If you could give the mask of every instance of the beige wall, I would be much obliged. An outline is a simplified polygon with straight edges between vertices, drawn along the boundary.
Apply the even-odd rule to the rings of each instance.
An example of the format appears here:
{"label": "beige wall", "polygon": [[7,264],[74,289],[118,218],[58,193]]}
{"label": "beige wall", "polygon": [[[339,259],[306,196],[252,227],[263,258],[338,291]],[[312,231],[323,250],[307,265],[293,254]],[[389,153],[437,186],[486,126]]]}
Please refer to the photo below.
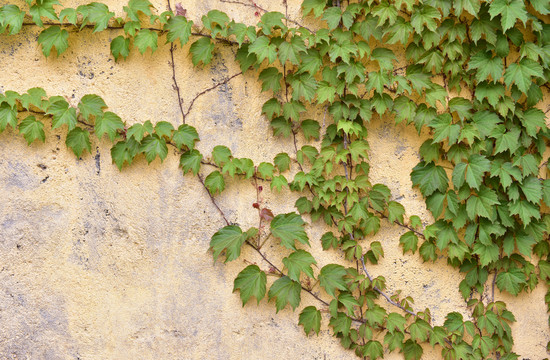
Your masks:
{"label": "beige wall", "polygon": [[[230,264],[214,263],[208,249],[211,235],[224,225],[197,177],[180,175],[178,156],[171,150],[163,164],[157,159],[149,167],[143,157],[120,172],[111,163],[109,142],[92,139],[92,151],[77,159],[65,146],[62,131],[47,131],[47,142],[27,146],[25,140],[10,130],[0,134],[0,359],[352,359],[354,354],[342,349],[325,323],[320,336],[307,338],[297,324],[299,312],[286,309],[276,315],[274,306],[263,299],[258,307],[254,301],[242,308],[238,294],[232,294],[233,280],[248,260],[268,269],[248,248],[240,259]],[[26,26],[18,36],[0,35],[0,90],[22,91],[40,85],[51,95],[65,95],[75,106],[85,93],[100,94],[112,110],[130,124],[147,120],[181,123],[176,95],[172,87],[169,46],[163,45],[153,54],[140,55],[135,49],[127,60],[116,63],[109,54],[109,40],[122,31],[70,33],[70,49],[60,57],[44,58],[36,41],[39,29]],[[198,99],[186,122],[196,127],[200,135],[199,151],[207,155],[216,144],[227,145],[237,157],[249,157],[256,163],[272,160],[277,153],[294,149],[290,140],[273,139],[266,119],[261,116],[261,106],[268,98],[252,74],[241,76]],[[386,256],[371,272],[386,276],[389,294],[400,288],[415,298],[415,310],[431,309],[435,324],[442,324],[448,311],[468,312],[457,288],[463,276],[446,265],[444,258],[433,264],[423,264],[417,255],[403,255],[397,241],[404,230],[383,222],[383,229],[375,239],[382,242]],[[418,149],[423,140],[412,128],[393,125],[391,119],[375,119],[369,136],[373,181],[388,185],[410,215],[419,214],[427,224],[431,219],[419,192],[411,189],[409,173],[418,161]],[[517,352],[525,358],[540,359],[546,356],[545,345],[550,338],[544,302],[545,286],[539,286],[530,294],[515,298],[498,294],[497,298],[507,302],[519,321],[513,328]],[[240,71],[228,46],[218,46],[212,65],[193,70],[187,49],[175,51],[177,78],[182,91],[185,110],[195,94]],[[256,225],[257,214],[251,205],[255,200],[254,186],[247,180],[228,182],[228,190],[216,198],[230,220],[246,228]],[[181,1],[195,23],[210,9],[221,9],[241,22],[256,23],[253,9],[216,0]],[[325,230],[317,224],[308,227],[313,252],[322,266],[330,262],[344,262],[341,252],[322,252],[319,239]],[[265,194],[265,201],[275,213],[292,211],[296,194],[284,191],[280,194]],[[262,7],[285,12],[282,1],[256,1]],[[289,16],[298,20],[300,0],[289,0]],[[125,2],[105,1],[120,16]],[[303,292],[302,305],[318,305],[312,297]],[[426,359],[439,358],[439,352],[426,348]],[[163,1],[152,1],[160,12],[167,8]],[[67,7],[87,2],[63,1]],[[390,354],[387,359],[403,358],[397,354]],[[322,118],[322,109],[314,116]]]}

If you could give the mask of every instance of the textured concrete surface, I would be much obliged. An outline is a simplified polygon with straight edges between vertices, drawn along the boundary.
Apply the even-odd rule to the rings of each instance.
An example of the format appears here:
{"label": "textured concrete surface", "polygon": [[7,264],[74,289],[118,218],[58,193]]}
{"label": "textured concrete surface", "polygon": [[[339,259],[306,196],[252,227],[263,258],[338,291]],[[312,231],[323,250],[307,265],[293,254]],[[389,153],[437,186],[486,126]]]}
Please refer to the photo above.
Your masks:
{"label": "textured concrete surface", "polygon": [[[297,324],[299,311],[284,310],[275,315],[275,306],[264,298],[258,307],[254,302],[242,308],[238,294],[232,294],[233,280],[247,262],[256,262],[265,270],[268,266],[246,248],[241,259],[227,265],[214,263],[208,250],[210,238],[224,223],[197,179],[190,175],[182,176],[178,168],[179,157],[171,151],[163,164],[157,159],[149,167],[143,157],[120,173],[111,162],[109,141],[92,140],[92,151],[77,159],[66,149],[62,132],[48,130],[46,144],[35,143],[28,147],[24,139],[10,130],[0,134],[0,359],[348,359],[354,357],[333,338],[325,320],[320,336],[307,338]],[[153,55],[149,51],[143,56],[135,50],[126,61],[114,62],[109,53],[109,40],[122,31],[70,33],[70,48],[63,56],[44,59],[36,42],[38,29],[26,26],[19,36],[0,35],[0,90],[24,91],[35,86],[43,87],[49,95],[66,95],[75,106],[87,92],[103,96],[110,109],[129,123],[166,120],[176,125],[181,122],[169,61],[169,47],[163,45]],[[207,155],[216,144],[227,145],[237,157],[250,157],[254,162],[271,161],[279,151],[293,152],[291,140],[273,139],[266,119],[261,116],[261,106],[268,98],[252,75],[241,76],[197,99],[186,122],[198,128],[201,139],[198,148]],[[442,324],[448,311],[468,313],[457,289],[463,275],[446,266],[444,258],[435,264],[423,264],[417,255],[403,255],[397,241],[404,230],[383,223],[383,229],[375,239],[382,242],[386,256],[371,272],[386,276],[389,294],[400,288],[415,299],[415,310],[431,309],[435,324]],[[418,149],[424,140],[413,128],[393,125],[391,119],[374,119],[370,133],[372,180],[389,185],[393,197],[405,206],[408,215],[419,214],[427,223],[431,219],[419,192],[411,189],[410,171],[418,161]],[[497,298],[507,302],[519,321],[513,326],[517,352],[527,359],[540,359],[546,356],[545,345],[550,338],[543,299],[546,289],[540,285],[533,293],[514,298],[497,294]],[[176,50],[176,68],[186,110],[195,95],[239,71],[231,47],[219,45],[211,65],[193,70],[186,48]],[[216,198],[230,220],[245,227],[256,226],[257,213],[251,206],[257,196],[250,181],[228,181],[228,190]],[[188,16],[199,23],[201,16],[211,9],[220,9],[240,21],[257,22],[252,8],[213,0],[199,1],[183,0]],[[319,239],[325,230],[317,225],[308,227],[314,255],[324,264],[344,261],[341,252],[322,252]],[[266,204],[276,213],[292,211],[296,195],[284,190],[281,194],[264,194]],[[282,1],[258,0],[259,6],[285,12]],[[289,0],[289,17],[298,19],[300,0]],[[104,1],[120,16],[125,1]],[[319,304],[304,292],[301,307]],[[439,359],[439,352],[425,348],[425,359]],[[153,1],[159,12],[167,8],[163,1]],[[77,6],[86,2],[64,1],[66,6]],[[402,358],[401,354],[387,354],[386,359]],[[322,119],[322,109],[311,115]]]}

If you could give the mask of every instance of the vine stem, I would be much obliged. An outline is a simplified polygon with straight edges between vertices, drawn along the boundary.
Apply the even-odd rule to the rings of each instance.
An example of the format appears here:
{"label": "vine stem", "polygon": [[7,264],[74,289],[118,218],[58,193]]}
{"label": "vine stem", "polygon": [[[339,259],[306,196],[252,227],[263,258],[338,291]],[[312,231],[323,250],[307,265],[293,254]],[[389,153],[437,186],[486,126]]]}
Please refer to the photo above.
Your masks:
{"label": "vine stem", "polygon": [[[399,308],[407,313],[416,317],[418,317],[418,314],[405,308],[405,307],[398,303],[394,301],[386,294],[376,286],[373,286],[373,289],[381,295],[387,300],[387,302]],[[360,258],[362,266],[364,272],[367,277],[371,282],[372,284],[373,279],[369,273],[368,274],[364,260],[364,255]]]}
{"label": "vine stem", "polygon": [[217,88],[222,85],[226,84],[233,79],[238,76],[244,74],[241,72],[239,72],[209,88],[201,92],[194,97],[191,102],[187,110],[184,114],[184,119],[189,114],[192,109],[195,102],[199,97]]}
{"label": "vine stem", "polygon": [[[186,118],[186,116],[183,109],[183,102],[180,91],[180,88],[177,81],[176,76],[175,64],[174,55],[175,47],[174,42],[170,42],[170,52],[171,60],[170,64],[172,69],[172,72],[173,86],[177,93],[179,109],[182,116],[182,123],[185,124]],[[170,0],[167,0],[167,6],[169,11],[172,11]]]}

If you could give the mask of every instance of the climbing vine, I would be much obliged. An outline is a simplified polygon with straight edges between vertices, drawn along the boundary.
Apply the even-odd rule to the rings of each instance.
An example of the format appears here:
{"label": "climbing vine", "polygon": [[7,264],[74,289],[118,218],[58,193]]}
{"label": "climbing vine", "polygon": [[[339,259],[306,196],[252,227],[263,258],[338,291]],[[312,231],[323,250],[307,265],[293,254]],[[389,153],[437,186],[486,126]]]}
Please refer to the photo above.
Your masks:
{"label": "climbing vine", "polygon": [[[550,2],[546,0],[471,0],[377,1],[303,0],[304,24],[278,12],[269,12],[252,2],[227,1],[251,7],[261,19],[255,27],[233,21],[224,13],[214,9],[203,16],[200,27],[187,18],[181,3],[159,14],[148,0],[132,0],[124,7],[125,17],[116,17],[105,4],[95,2],[75,8],[62,7],[57,0],[27,0],[28,10],[11,4],[0,7],[0,35],[17,35],[25,25],[43,28],[37,40],[45,57],[57,57],[68,49],[69,30],[79,31],[87,27],[96,32],[117,28],[124,33],[111,39],[110,50],[115,60],[124,61],[132,51],[155,52],[164,39],[170,46],[174,82],[183,124],[176,128],[170,122],[127,124],[95,94],[84,95],[75,108],[62,96],[48,96],[42,88],[29,89],[24,95],[9,90],[0,96],[0,133],[9,127],[21,134],[29,144],[45,140],[44,124],[67,130],[66,144],[78,158],[91,149],[91,136],[112,142],[111,157],[120,170],[141,155],[149,162],[166,159],[169,145],[180,152],[183,174],[193,173],[203,185],[226,224],[212,236],[210,246],[215,260],[234,261],[245,245],[261,255],[267,267],[250,263],[233,280],[244,306],[253,298],[273,300],[277,311],[289,306],[298,309],[304,292],[314,297],[319,304],[301,309],[298,320],[306,334],[319,333],[323,317],[320,310],[327,312],[334,335],[360,358],[382,358],[385,350],[403,352],[405,359],[421,359],[425,344],[439,348],[443,359],[516,359],[510,323],[517,321],[504,302],[495,299],[495,289],[515,295],[532,290],[540,282],[549,284],[550,185],[547,148],[550,132],[542,105],[550,89]],[[174,65],[174,53],[190,41],[189,53],[195,66],[210,64],[217,42],[233,46],[242,72],[256,74],[263,90],[273,95],[261,108],[273,131],[273,137],[292,137],[295,149],[275,155],[272,163],[234,157],[226,146],[216,146],[208,156],[194,148],[201,135],[185,121],[196,99],[184,111]],[[387,294],[385,278],[372,276],[368,269],[385,255],[381,242],[371,240],[384,223],[406,229],[398,240],[404,253],[417,253],[426,263],[441,257],[465,276],[458,288],[472,313],[469,320],[457,312],[448,313],[442,326],[432,326],[430,311],[415,311],[411,297]],[[368,138],[369,122],[373,117],[394,119],[432,135],[419,149],[421,160],[411,171],[411,181],[424,197],[434,221],[425,227],[418,216],[409,216],[385,184],[372,184],[369,179]],[[216,195],[225,190],[227,178],[252,179],[257,192],[258,227],[244,229],[230,222],[216,202]],[[284,187],[301,194],[295,205],[297,212],[274,214],[260,199],[265,185],[277,194]],[[343,252],[345,264],[321,264],[308,250],[312,242],[320,243],[323,250]],[[332,228],[319,239],[310,239],[305,230],[304,214],[316,225]],[[266,243],[282,247],[283,259],[270,259],[263,249]],[[320,108],[324,120],[304,118],[309,108]],[[296,137],[299,133],[310,142],[298,149]],[[201,96],[242,73],[238,73],[197,96]],[[305,25],[309,17],[318,19],[315,27]],[[268,288],[267,273],[278,277]],[[550,291],[544,299],[550,310]],[[199,171],[210,171],[204,178]]]}

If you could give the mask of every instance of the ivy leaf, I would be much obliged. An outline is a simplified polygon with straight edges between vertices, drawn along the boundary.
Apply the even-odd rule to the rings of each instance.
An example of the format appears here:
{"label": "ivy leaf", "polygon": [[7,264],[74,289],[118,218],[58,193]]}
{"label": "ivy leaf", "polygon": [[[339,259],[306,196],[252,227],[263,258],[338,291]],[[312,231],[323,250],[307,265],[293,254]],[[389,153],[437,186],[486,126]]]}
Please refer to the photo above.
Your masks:
{"label": "ivy leaf", "polygon": [[111,41],[110,48],[112,54],[116,61],[121,56],[125,59],[129,56],[130,50],[130,39],[123,36],[117,36]]}
{"label": "ivy leaf", "polygon": [[16,128],[17,124],[17,110],[6,102],[1,102],[0,105],[0,132],[4,131],[9,123],[14,130]]}
{"label": "ivy leaf", "polygon": [[37,0],[35,4],[30,7],[29,11],[34,21],[39,27],[43,27],[43,23],[40,17],[45,17],[55,21],[58,20],[56,13],[52,5],[61,5],[57,0]]}
{"label": "ivy leaf", "polygon": [[118,169],[121,170],[125,162],[131,164],[135,156],[139,150],[139,143],[132,138],[129,138],[125,141],[121,141],[119,142],[111,148],[111,156]]}
{"label": "ivy leaf", "polygon": [[79,158],[84,150],[88,150],[88,152],[91,152],[91,144],[89,136],[89,132],[79,127],[76,127],[70,131],[67,135],[66,142],[66,146],[72,149],[75,155]]}
{"label": "ivy leaf", "polygon": [[271,287],[268,293],[269,300],[276,297],[276,312],[277,312],[284,308],[286,304],[290,304],[294,311],[299,304],[301,299],[301,286],[299,282],[292,280],[287,276],[284,276],[274,282]]}
{"label": "ivy leaf", "polygon": [[519,127],[515,126],[511,129],[507,129],[504,125],[499,125],[492,131],[491,136],[496,139],[495,146],[495,155],[503,152],[508,151],[513,154],[518,149],[519,145],[519,138],[521,134],[521,131]]}
{"label": "ivy leaf", "polygon": [[431,329],[431,326],[425,321],[419,318],[417,318],[415,322],[410,325],[409,328],[410,335],[412,340],[417,340],[421,342],[423,342],[427,340]]}
{"label": "ivy leaf", "polygon": [[306,48],[304,40],[298,36],[294,36],[289,42],[285,41],[279,45],[279,58],[282,64],[285,64],[288,59],[292,64],[297,65],[300,63],[301,54],[305,52]]}
{"label": "ivy leaf", "polygon": [[405,360],[418,360],[422,359],[423,352],[423,348],[416,342],[410,339],[409,338],[404,344],[403,352],[405,356]]}
{"label": "ivy leaf", "polygon": [[[262,91],[272,90],[274,93],[278,92],[281,88],[281,80],[283,76],[276,67],[268,67],[259,74],[259,78],[262,82]],[[277,100],[275,99],[276,103],[279,104]]]}
{"label": "ivy leaf", "polygon": [[466,11],[475,17],[477,17],[478,14],[480,10],[481,5],[479,0],[459,0],[455,2],[454,1],[455,15],[460,16],[464,9]]}
{"label": "ivy leaf", "polygon": [[[6,4],[0,8],[0,24],[4,27],[9,26],[10,30],[10,35],[17,34],[21,30],[25,14],[25,12],[20,10],[18,6],[11,4]],[[3,32],[3,29],[0,29],[0,32]]]}
{"label": "ivy leaf", "polygon": [[265,36],[259,36],[249,47],[249,52],[257,55],[258,63],[264,62],[262,61],[267,58],[269,64],[273,63],[277,56],[277,47],[275,44],[271,44],[269,38]]}
{"label": "ivy leaf", "polygon": [[[154,53],[158,47],[157,42],[158,44],[158,36],[157,32],[146,29],[141,29],[135,37],[134,40],[134,45],[137,47],[141,54],[143,54],[146,52],[147,48],[151,48],[151,52]],[[195,60],[195,56],[193,56],[193,62],[196,66]],[[191,51],[194,55],[192,48]],[[208,38],[202,38],[209,40]]]}
{"label": "ivy leaf", "polygon": [[89,120],[91,115],[92,116],[98,117],[104,114],[102,109],[107,107],[107,106],[101,97],[93,94],[89,94],[84,96],[83,96],[79,102],[78,106],[80,113],[85,119]]}
{"label": "ivy leaf", "polygon": [[543,128],[546,126],[545,119],[545,114],[539,109],[535,108],[531,108],[518,116],[524,127],[527,134],[532,137],[535,137],[537,132],[537,128]]}
{"label": "ivy leaf", "polygon": [[288,102],[283,105],[283,113],[284,117],[288,120],[293,120],[297,121],[300,117],[300,113],[306,111],[306,109],[304,105],[300,102],[295,100]]}
{"label": "ivy leaf", "polygon": [[502,29],[505,33],[507,29],[513,28],[518,18],[525,24],[527,21],[527,13],[524,2],[521,0],[495,0],[490,4],[489,11],[490,16],[491,14],[491,19],[498,15],[501,15],[501,21]]}
{"label": "ivy leaf", "polygon": [[154,134],[153,135],[149,135],[142,140],[139,152],[144,152],[147,162],[151,163],[158,155],[161,160],[161,162],[167,157],[168,149],[165,140],[161,138],[158,135]]}
{"label": "ivy leaf", "polygon": [[23,120],[19,125],[19,131],[24,137],[29,146],[33,142],[38,139],[42,140],[42,142],[45,142],[45,133],[43,129],[44,125],[43,123],[39,121],[33,116],[29,116]]}
{"label": "ivy leaf", "polygon": [[124,124],[119,116],[111,112],[106,112],[101,116],[96,119],[95,128],[96,137],[97,136],[100,140],[104,134],[107,134],[110,140],[114,141],[118,131],[124,129]]}
{"label": "ivy leaf", "polygon": [[318,122],[314,120],[308,119],[301,122],[301,128],[304,134],[304,136],[306,140],[313,139],[318,139],[320,135],[320,126]]}
{"label": "ivy leaf", "polygon": [[491,176],[498,176],[502,185],[505,190],[512,184],[512,177],[519,182],[523,177],[521,171],[518,167],[513,166],[511,162],[505,162],[501,160],[496,160],[492,162],[491,169]]}
{"label": "ivy leaf", "polygon": [[[518,63],[513,63],[508,66],[504,75],[504,81],[507,86],[511,86],[512,82],[516,85],[521,92],[526,93],[529,89],[532,84],[532,77],[543,77],[543,69],[541,65],[534,61],[530,59],[524,58]],[[521,1],[519,0],[512,0],[515,1]]]}
{"label": "ivy leaf", "polygon": [[128,6],[124,6],[123,9],[128,15],[129,18],[134,21],[140,21],[137,13],[141,12],[147,16],[151,16],[151,12],[150,7],[154,6],[147,0],[129,0]]}
{"label": "ivy leaf", "polygon": [[305,223],[299,214],[293,213],[279,214],[272,220],[270,226],[272,235],[281,240],[281,245],[282,245],[289,249],[296,250],[295,242],[297,239],[300,243],[309,245],[308,237],[304,229]]}
{"label": "ivy leaf", "polygon": [[376,305],[369,307],[370,308],[365,311],[365,318],[370,326],[373,326],[382,325],[386,316],[386,310],[378,305]]}
{"label": "ivy leaf", "polygon": [[289,81],[293,90],[292,91],[292,97],[295,101],[303,98],[307,101],[311,101],[314,99],[316,91],[318,85],[316,80],[312,75],[308,73],[302,74],[290,77]]}
{"label": "ivy leaf", "polygon": [[225,146],[221,145],[216,145],[212,151],[212,157],[214,161],[218,166],[222,166],[225,163],[231,162],[230,161],[232,155],[230,149]]}
{"label": "ivy leaf", "polygon": [[393,61],[396,60],[396,57],[392,50],[386,48],[378,47],[372,51],[371,55],[371,59],[377,61],[379,65],[380,69],[384,69],[388,70],[394,68]]}
{"label": "ivy leaf", "polygon": [[412,231],[408,231],[401,236],[399,241],[400,243],[403,247],[403,253],[404,255],[407,251],[411,251],[414,254],[417,249],[418,242],[418,238],[416,234]]}
{"label": "ivy leaf", "polygon": [[449,145],[455,144],[458,140],[460,133],[461,128],[460,125],[452,123],[452,117],[449,113],[445,113],[435,117],[429,124],[429,128],[430,127],[434,129],[434,142],[441,142],[447,140]]}
{"label": "ivy leaf", "polygon": [[342,291],[347,289],[346,283],[344,277],[347,273],[344,267],[340,265],[334,264],[328,264],[322,268],[318,277],[320,284],[331,297],[336,297],[335,292],[336,289],[342,290]]}
{"label": "ivy leaf", "polygon": [[223,176],[220,172],[216,170],[211,173],[204,179],[205,185],[212,194],[219,192],[221,193],[225,188],[225,182]]}
{"label": "ivy leaf", "polygon": [[271,119],[275,116],[279,116],[281,113],[282,107],[278,100],[276,98],[272,98],[265,103],[262,108],[262,113],[266,114],[267,119]]}
{"label": "ivy leaf", "polygon": [[257,300],[258,305],[260,300],[264,298],[266,291],[267,276],[266,276],[265,272],[261,271],[257,265],[249,265],[239,273],[234,282],[234,286],[233,293],[238,289],[240,290],[240,295],[244,308],[244,306],[253,295]]}
{"label": "ivy leaf", "polygon": [[405,209],[403,205],[399,203],[394,201],[390,201],[388,204],[388,213],[389,211],[388,220],[391,224],[392,223],[396,221],[401,224],[404,224],[404,220],[403,216],[405,213]]}
{"label": "ivy leaf", "polygon": [[136,141],[141,142],[141,141],[144,137],[145,133],[147,133],[152,134],[154,130],[153,131],[153,126],[151,122],[148,120],[146,122],[142,124],[138,123],[135,124],[130,127],[126,132],[127,138],[134,138]]}
{"label": "ivy leaf", "polygon": [[521,269],[515,268],[511,268],[507,271],[504,271],[499,273],[497,277],[496,283],[500,291],[506,291],[513,295],[518,295],[520,291],[525,283],[525,275]]}
{"label": "ivy leaf", "polygon": [[199,136],[195,128],[186,124],[181,124],[178,128],[173,134],[172,139],[178,149],[182,149],[184,145],[191,150],[194,148],[196,141],[199,141]]}
{"label": "ivy leaf", "polygon": [[392,351],[396,349],[402,349],[403,345],[404,335],[402,332],[396,332],[392,333],[388,331],[384,337],[384,343],[388,345],[389,350]]}
{"label": "ivy leaf", "polygon": [[216,262],[220,254],[224,251],[226,251],[226,256],[225,263],[237,259],[240,255],[242,246],[247,238],[247,234],[242,232],[241,227],[234,225],[230,225],[221,229],[213,235],[210,243],[210,247],[213,252],[214,262]]}
{"label": "ivy leaf", "polygon": [[393,4],[389,4],[387,1],[382,1],[379,5],[375,6],[372,10],[372,15],[377,16],[378,20],[377,26],[381,26],[388,22],[388,25],[393,25],[397,18],[397,14],[398,10]]}
{"label": "ivy leaf", "polygon": [[526,199],[530,202],[534,204],[538,204],[542,198],[542,185],[541,181],[537,178],[533,176],[529,176],[523,180],[523,183],[519,186],[524,194]]}
{"label": "ivy leaf", "polygon": [[288,187],[288,182],[286,178],[282,175],[278,175],[280,176],[274,176],[271,182],[270,188],[272,189],[270,190],[276,189],[280,192],[283,186],[284,187]]}
{"label": "ivy leaf", "polygon": [[421,191],[424,196],[428,196],[437,190],[443,193],[447,190],[449,180],[445,171],[441,166],[437,166],[430,162],[431,163],[420,162],[413,170],[411,174],[411,179],[414,186],[419,186]]}
{"label": "ivy leaf", "polygon": [[283,172],[289,170],[290,168],[290,158],[288,154],[286,153],[280,153],[275,156],[274,161],[275,166],[279,169],[279,172]]}
{"label": "ivy leaf", "polygon": [[298,72],[300,74],[306,72],[310,73],[311,75],[315,75],[319,70],[323,64],[321,56],[319,52],[314,49],[310,49],[305,53],[301,54],[300,58],[301,62]]}
{"label": "ivy leaf", "polygon": [[[94,33],[105,30],[107,27],[110,19],[115,16],[115,12],[110,12],[108,7],[104,3],[93,2],[85,6],[86,10],[79,12],[84,12],[82,22],[81,29],[89,22],[94,23]],[[81,10],[80,6],[78,10]]]}
{"label": "ivy leaf", "polygon": [[214,49],[214,44],[210,38],[204,37],[199,39],[192,44],[190,48],[190,52],[192,55],[192,61],[194,66],[197,66],[201,61],[205,65],[210,63],[212,59],[212,53]]}
{"label": "ivy leaf", "polygon": [[366,357],[367,356],[371,359],[377,359],[383,357],[384,353],[383,347],[381,343],[378,341],[373,340],[369,340],[363,347],[362,345],[362,355]]}
{"label": "ivy leaf", "polygon": [[161,121],[156,124],[154,128],[154,132],[161,138],[165,137],[169,139],[173,138],[172,137],[172,133],[174,130],[174,128],[172,124],[166,121]]}
{"label": "ivy leaf", "polygon": [[490,171],[491,163],[485,156],[475,154],[470,156],[467,163],[462,162],[457,164],[454,169],[452,177],[453,183],[456,189],[462,187],[465,179],[470,188],[479,190],[481,184],[482,184],[485,173]]}
{"label": "ivy leaf", "polygon": [[541,217],[540,209],[536,206],[532,204],[527,201],[522,200],[518,200],[510,203],[509,204],[510,215],[518,215],[522,221],[525,227],[530,223],[532,218],[540,219]]}
{"label": "ivy leaf", "polygon": [[48,57],[50,54],[52,48],[55,47],[58,56],[64,52],[65,52],[68,47],[68,38],[69,34],[64,28],[63,30],[58,26],[51,26],[41,32],[38,38],[38,43],[41,44],[44,56]]}
{"label": "ivy leaf", "polygon": [[180,165],[183,170],[184,175],[189,171],[192,171],[195,176],[197,175],[200,169],[201,162],[203,158],[202,154],[197,150],[191,150],[183,153],[180,159]]}
{"label": "ivy leaf", "polygon": [[358,162],[359,162],[361,158],[367,159],[368,158],[368,154],[369,146],[367,142],[363,140],[356,140],[351,143],[349,147],[349,151],[353,161],[357,163]]}
{"label": "ivy leaf", "polygon": [[307,336],[313,330],[318,335],[320,330],[321,320],[321,312],[314,306],[309,306],[304,308],[300,314],[299,318],[299,322],[298,324],[303,326]]}
{"label": "ivy leaf", "polygon": [[342,18],[342,11],[339,7],[333,6],[334,7],[330,7],[324,11],[323,16],[323,20],[324,20],[328,23],[329,30],[333,30],[337,28]]}
{"label": "ivy leaf", "polygon": [[180,40],[180,44],[182,47],[188,42],[191,35],[191,30],[193,25],[193,21],[189,20],[189,21],[183,16],[179,16],[171,17],[165,25],[163,29],[168,31],[166,36],[167,42],[174,42],[178,39]]}
{"label": "ivy leaf", "polygon": [[52,122],[52,130],[57,128],[64,124],[68,126],[68,130],[72,130],[76,125],[77,120],[76,109],[72,107],[70,107],[68,102],[64,100],[60,100],[55,102],[48,107],[47,114],[53,115]]}
{"label": "ivy leaf", "polygon": [[438,10],[431,6],[423,4],[422,6],[416,5],[414,6],[410,21],[412,26],[418,34],[421,34],[424,28],[425,27],[432,31],[436,31],[437,27],[437,22],[435,21],[439,19],[441,15]]}
{"label": "ivy leaf", "polygon": [[476,216],[484,217],[489,219],[493,219],[494,210],[494,206],[500,204],[494,191],[486,187],[482,186],[480,191],[478,192],[477,196],[473,195],[468,199],[466,207],[467,214],[470,219],[475,219]]}
{"label": "ivy leaf", "polygon": [[480,51],[471,57],[469,64],[469,68],[470,70],[474,69],[478,71],[475,72],[475,77],[478,82],[484,81],[490,79],[489,76],[490,75],[493,82],[498,81],[502,76],[504,69],[503,59],[498,56],[493,57],[491,52],[486,52]]}
{"label": "ivy leaf", "polygon": [[283,258],[283,262],[284,266],[288,269],[288,277],[293,280],[299,282],[300,280],[300,272],[302,272],[311,278],[314,278],[313,269],[312,271],[311,265],[316,263],[315,259],[309,252],[300,249],[292,253],[287,257]]}

